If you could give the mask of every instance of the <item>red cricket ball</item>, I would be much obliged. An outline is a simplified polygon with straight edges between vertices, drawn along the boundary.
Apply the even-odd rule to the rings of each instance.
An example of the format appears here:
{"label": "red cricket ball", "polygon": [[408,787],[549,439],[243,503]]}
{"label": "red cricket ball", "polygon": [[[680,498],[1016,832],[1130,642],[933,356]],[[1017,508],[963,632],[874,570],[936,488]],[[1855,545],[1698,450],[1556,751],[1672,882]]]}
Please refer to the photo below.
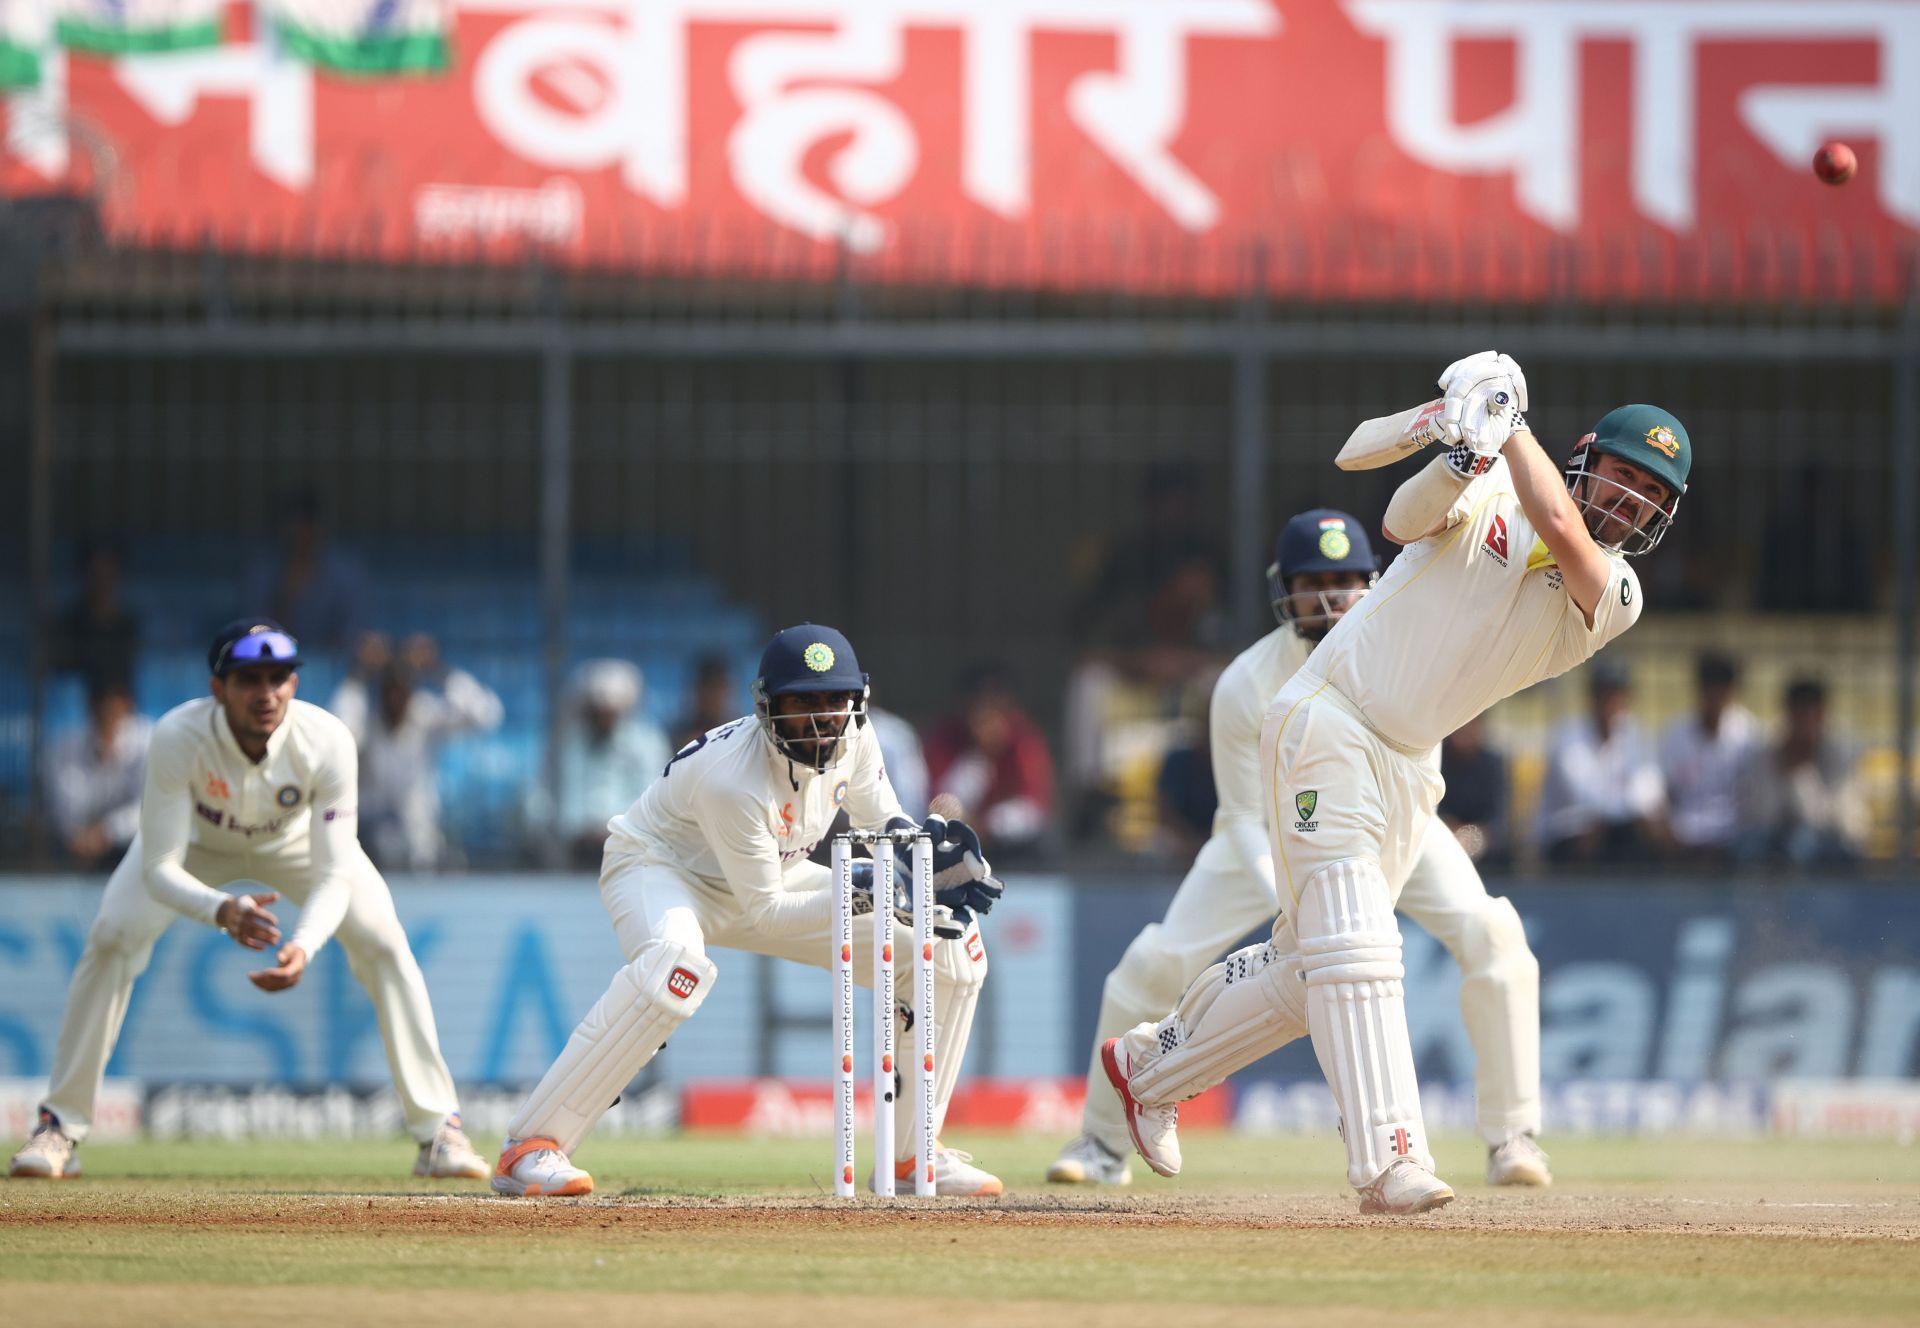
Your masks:
{"label": "red cricket ball", "polygon": [[1845,183],[1853,177],[1857,168],[1857,159],[1852,149],[1844,143],[1837,141],[1829,141],[1820,147],[1813,159],[1814,172],[1823,183],[1837,186]]}

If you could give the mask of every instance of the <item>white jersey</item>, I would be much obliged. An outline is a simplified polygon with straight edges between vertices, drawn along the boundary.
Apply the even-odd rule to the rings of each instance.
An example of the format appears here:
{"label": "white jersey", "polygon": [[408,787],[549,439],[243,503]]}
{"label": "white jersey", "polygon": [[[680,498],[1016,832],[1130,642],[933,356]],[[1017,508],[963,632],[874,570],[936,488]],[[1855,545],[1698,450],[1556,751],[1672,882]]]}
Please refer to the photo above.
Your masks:
{"label": "white jersey", "polygon": [[1289,625],[1274,630],[1238,655],[1219,676],[1211,697],[1209,719],[1211,758],[1218,802],[1211,834],[1231,846],[1245,869],[1271,886],[1275,876],[1265,818],[1265,780],[1261,773],[1260,739],[1263,717],[1275,694],[1306,661],[1314,645]]}
{"label": "white jersey", "polygon": [[797,905],[786,897],[786,876],[804,865],[843,807],[855,829],[879,829],[904,813],[887,777],[873,726],[856,725],[835,763],[822,773],[786,758],[765,738],[755,717],[747,716],[714,729],[682,748],[659,778],[625,812],[609,821],[610,850],[624,850],[644,861],[671,866],[714,889],[728,891],[738,898],[752,926],[770,926],[775,915]]}
{"label": "white jersey", "polygon": [[320,707],[295,699],[267,743],[266,755],[257,764],[241,751],[218,701],[205,696],[169,710],[154,726],[141,804],[139,840],[146,889],[160,902],[211,925],[227,893],[198,880],[184,865],[188,847],[217,857],[239,877],[255,874],[249,865],[311,872],[312,884],[291,941],[312,956],[338,926],[349,901],[352,873],[359,861],[356,836],[358,773],[356,744],[343,723]]}
{"label": "white jersey", "polygon": [[1507,462],[1501,457],[1493,468],[1467,485],[1448,512],[1446,530],[1405,547],[1372,590],[1339,621],[1319,645],[1306,671],[1329,684],[1357,706],[1369,725],[1388,742],[1414,751],[1425,751],[1503,698],[1579,665],[1634,624],[1642,609],[1638,578],[1622,556],[1611,555],[1612,572],[1589,629],[1583,611],[1564,590],[1562,575],[1520,506]]}

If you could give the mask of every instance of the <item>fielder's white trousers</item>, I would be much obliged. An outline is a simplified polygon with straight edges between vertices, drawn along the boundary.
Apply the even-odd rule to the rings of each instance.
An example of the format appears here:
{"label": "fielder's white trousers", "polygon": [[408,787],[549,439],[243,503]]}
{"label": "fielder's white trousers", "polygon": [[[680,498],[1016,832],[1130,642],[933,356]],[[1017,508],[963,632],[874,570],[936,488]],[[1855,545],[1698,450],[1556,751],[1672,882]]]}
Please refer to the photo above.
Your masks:
{"label": "fielder's white trousers", "polygon": [[[735,895],[706,885],[676,868],[610,852],[603,863],[600,892],[623,951],[631,962],[655,939],[682,946],[704,956],[709,945],[780,958],[823,969],[830,965],[832,945],[830,911],[821,911],[821,921],[797,920],[774,933],[750,925]],[[976,921],[963,937],[935,943],[935,1128],[942,1126],[968,1042],[979,993],[989,966]],[[896,1100],[896,1159],[912,1158],[918,1075],[908,1075]],[[873,930],[867,917],[855,919],[853,970],[858,985],[871,986]],[[816,863],[802,863],[788,870],[787,889],[798,894],[830,889],[832,872]],[[911,956],[914,949],[911,930],[896,920],[893,928],[895,955]],[[895,994],[904,1007],[912,1003],[910,977],[903,967]],[[821,994],[828,994],[828,980],[822,978]],[[536,1125],[521,1133],[541,1133]]]}
{"label": "fielder's white trousers", "polygon": [[[146,968],[156,941],[181,916],[149,895],[141,877],[141,841],[137,836],[111,876],[81,958],[71,980],[45,1106],[60,1118],[64,1131],[77,1141],[87,1137],[99,1086],[127,1013],[134,982]],[[442,1057],[427,990],[382,876],[356,845],[357,862],[349,908],[335,936],[354,975],[373,1003],[393,1080],[410,1134],[421,1142],[429,1141],[458,1104],[453,1079]],[[241,880],[258,881],[296,903],[304,903],[312,882],[307,862],[254,855],[218,855],[189,846],[184,865],[199,880],[217,887]]]}

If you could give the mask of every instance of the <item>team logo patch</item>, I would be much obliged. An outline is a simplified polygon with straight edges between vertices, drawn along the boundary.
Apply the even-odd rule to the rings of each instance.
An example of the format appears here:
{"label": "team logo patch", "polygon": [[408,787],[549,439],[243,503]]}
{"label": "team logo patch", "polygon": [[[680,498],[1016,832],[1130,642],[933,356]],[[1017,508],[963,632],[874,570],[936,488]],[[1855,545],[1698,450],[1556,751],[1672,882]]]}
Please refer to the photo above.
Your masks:
{"label": "team logo patch", "polygon": [[1319,552],[1328,559],[1339,560],[1347,557],[1351,549],[1351,540],[1343,529],[1329,528],[1323,530],[1319,537],[1318,544]]}
{"label": "team logo patch", "polygon": [[276,794],[276,801],[282,808],[292,808],[300,802],[302,796],[301,791],[298,787],[291,785],[280,787]]}
{"label": "team logo patch", "polygon": [[207,777],[206,790],[207,796],[211,798],[224,799],[230,798],[230,787],[223,779],[211,774]]}
{"label": "team logo patch", "polygon": [[848,780],[840,780],[833,791],[833,800],[836,805],[843,804],[848,794],[849,786]]}
{"label": "team logo patch", "polygon": [[808,646],[803,653],[803,661],[808,668],[817,673],[825,673],[833,667],[835,660],[835,654],[829,646],[823,643],[815,643]]}
{"label": "team logo patch", "polygon": [[1671,459],[1676,458],[1679,450],[1678,439],[1670,428],[1663,425],[1648,429],[1644,440],[1652,447]]}
{"label": "team logo patch", "polygon": [[1317,806],[1317,790],[1308,790],[1295,794],[1295,805],[1301,821],[1310,821]]}
{"label": "team logo patch", "polygon": [[1509,554],[1509,540],[1507,523],[1503,516],[1496,514],[1492,518],[1487,534],[1483,543],[1483,548],[1504,567],[1508,564]]}
{"label": "team logo patch", "polygon": [[670,974],[666,985],[669,992],[677,998],[684,1000],[690,998],[699,985],[699,978],[693,973],[683,967],[676,967]]}
{"label": "team logo patch", "polygon": [[1629,606],[1632,601],[1632,583],[1628,578],[1623,577],[1620,584],[1620,601],[1623,606]]}

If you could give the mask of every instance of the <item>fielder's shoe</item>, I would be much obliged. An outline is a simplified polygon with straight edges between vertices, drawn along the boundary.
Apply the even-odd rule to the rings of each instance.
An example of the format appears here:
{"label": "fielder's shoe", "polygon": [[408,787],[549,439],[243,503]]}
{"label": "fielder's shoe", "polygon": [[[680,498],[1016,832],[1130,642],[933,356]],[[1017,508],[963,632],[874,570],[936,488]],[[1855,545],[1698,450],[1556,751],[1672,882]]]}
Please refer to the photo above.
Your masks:
{"label": "fielder's shoe", "polygon": [[68,1179],[79,1177],[81,1165],[77,1157],[77,1144],[66,1135],[57,1116],[42,1107],[39,1113],[39,1123],[27,1143],[11,1159],[8,1175],[18,1178]]}
{"label": "fielder's shoe", "polygon": [[1512,1136],[1499,1146],[1489,1148],[1487,1183],[1494,1186],[1516,1186],[1547,1187],[1553,1183],[1548,1156],[1529,1132]]}
{"label": "fielder's shoe", "polygon": [[1455,1193],[1432,1172],[1411,1158],[1400,1158],[1393,1163],[1369,1184],[1359,1189],[1360,1213],[1405,1215],[1424,1212],[1444,1206],[1455,1199]]}
{"label": "fielder's shoe", "polygon": [[1131,1184],[1131,1172],[1126,1157],[1108,1149],[1105,1144],[1090,1134],[1084,1134],[1065,1146],[1046,1174],[1046,1181],[1058,1183],[1125,1186]]}
{"label": "fielder's shoe", "polygon": [[[939,1197],[998,1197],[1004,1192],[1003,1182],[999,1178],[972,1164],[972,1154],[946,1147],[936,1139],[934,1150],[935,1195]],[[895,1164],[896,1193],[911,1195],[913,1191],[917,1159],[909,1158]],[[870,1177],[869,1190],[873,1188]]]}
{"label": "fielder's shoe", "polygon": [[[1177,1136],[1178,1104],[1151,1105],[1140,1102],[1133,1095],[1128,1086],[1135,1054],[1122,1045],[1123,1038],[1107,1039],[1102,1048],[1102,1063],[1109,1081],[1121,1098],[1126,1111],[1129,1129],[1135,1148],[1153,1171],[1164,1177],[1177,1176],[1182,1160]],[[1150,1042],[1154,1037],[1152,1024],[1142,1024],[1127,1036],[1127,1041],[1143,1031]]]}
{"label": "fielder's shoe", "polygon": [[492,1176],[491,1189],[502,1195],[526,1197],[582,1196],[593,1192],[593,1182],[589,1173],[573,1166],[552,1138],[533,1137],[523,1140],[508,1139]]}
{"label": "fielder's shoe", "polygon": [[487,1179],[491,1169],[474,1149],[461,1127],[460,1116],[456,1113],[445,1120],[431,1141],[420,1145],[413,1171],[414,1176],[442,1179]]}

